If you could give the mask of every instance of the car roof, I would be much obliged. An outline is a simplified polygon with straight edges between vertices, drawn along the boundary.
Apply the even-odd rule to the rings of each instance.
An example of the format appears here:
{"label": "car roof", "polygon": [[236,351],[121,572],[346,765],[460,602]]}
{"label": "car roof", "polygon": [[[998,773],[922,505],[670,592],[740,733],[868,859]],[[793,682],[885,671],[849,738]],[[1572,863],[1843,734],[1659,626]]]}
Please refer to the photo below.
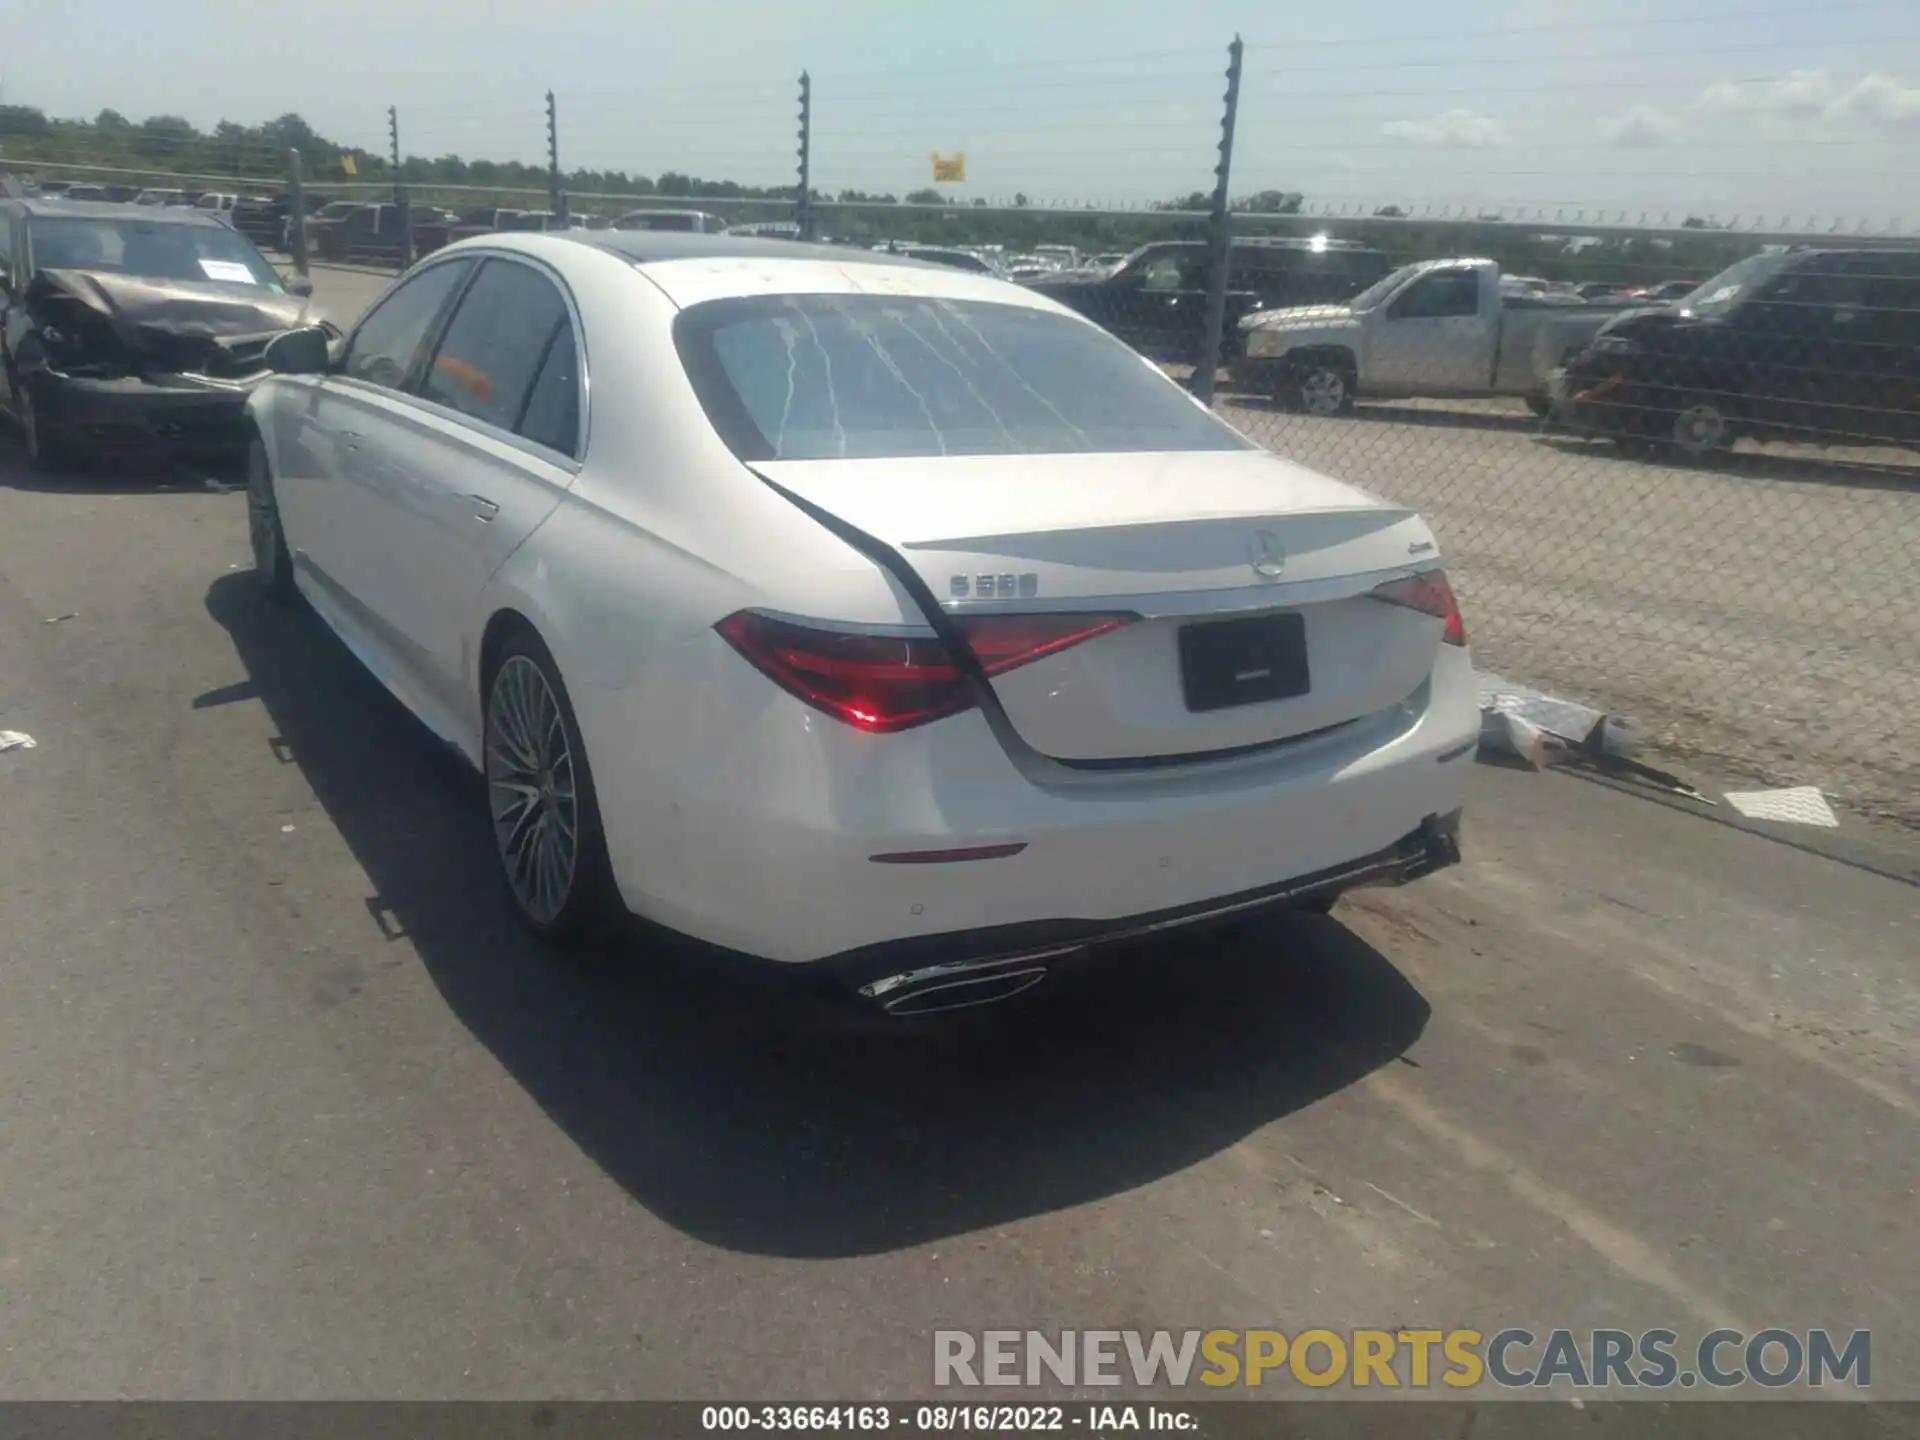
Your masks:
{"label": "car roof", "polygon": [[640,266],[679,260],[766,259],[826,261],[841,265],[866,263],[904,265],[933,270],[948,268],[928,265],[897,255],[769,237],[665,231],[581,231],[556,232],[542,237],[550,243],[580,245],[609,252]]}
{"label": "car roof", "polygon": [[201,212],[186,208],[135,206],[129,202],[91,201],[73,201],[55,197],[25,197],[17,201],[30,216],[112,219],[138,218],[151,223],[227,229],[226,223],[209,212]]}
{"label": "car roof", "polygon": [[567,256],[596,250],[634,266],[681,308],[713,299],[793,293],[836,294],[873,293],[981,300],[1070,313],[1032,291],[991,275],[900,255],[803,242],[714,234],[569,230],[553,232],[505,232],[467,238],[434,253],[436,258],[471,251],[513,251],[563,265]]}

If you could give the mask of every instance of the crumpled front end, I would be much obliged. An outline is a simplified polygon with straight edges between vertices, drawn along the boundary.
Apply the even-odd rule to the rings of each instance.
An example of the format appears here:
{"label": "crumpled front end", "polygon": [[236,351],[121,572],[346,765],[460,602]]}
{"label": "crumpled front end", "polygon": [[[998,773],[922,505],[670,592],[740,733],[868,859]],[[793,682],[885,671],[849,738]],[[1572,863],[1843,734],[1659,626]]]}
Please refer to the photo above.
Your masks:
{"label": "crumpled front end", "polygon": [[51,270],[35,276],[26,298],[33,327],[17,353],[21,384],[31,395],[39,429],[66,450],[223,464],[245,454],[244,410],[248,394],[269,374],[263,354],[273,337],[309,320],[305,302],[255,286],[187,284],[92,272]]}

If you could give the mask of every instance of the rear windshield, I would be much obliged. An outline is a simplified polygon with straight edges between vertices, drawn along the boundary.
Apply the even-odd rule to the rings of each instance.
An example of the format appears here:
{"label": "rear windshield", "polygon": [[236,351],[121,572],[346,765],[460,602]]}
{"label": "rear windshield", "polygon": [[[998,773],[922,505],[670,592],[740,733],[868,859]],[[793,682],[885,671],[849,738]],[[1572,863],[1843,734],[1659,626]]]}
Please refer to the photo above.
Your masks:
{"label": "rear windshield", "polygon": [[278,291],[284,288],[278,274],[240,234],[224,226],[170,223],[133,212],[124,217],[35,216],[30,222],[32,261],[37,270],[66,269],[124,274],[143,278],[253,285]]}
{"label": "rear windshield", "polygon": [[683,311],[674,325],[677,349],[709,418],[734,453],[746,461],[961,455],[1205,451],[1251,448],[1249,443],[1122,344],[1087,323],[1022,306],[920,297],[856,296],[763,296],[709,302]]}

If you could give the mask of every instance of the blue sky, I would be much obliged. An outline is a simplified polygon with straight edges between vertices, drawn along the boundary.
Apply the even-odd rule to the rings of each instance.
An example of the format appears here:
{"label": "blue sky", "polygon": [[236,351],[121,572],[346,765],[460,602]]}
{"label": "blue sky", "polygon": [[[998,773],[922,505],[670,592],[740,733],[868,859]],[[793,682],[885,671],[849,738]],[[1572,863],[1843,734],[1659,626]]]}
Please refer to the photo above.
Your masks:
{"label": "blue sky", "polygon": [[1563,210],[1893,222],[1920,229],[1920,0],[1580,3],[1569,0],[1355,0],[1339,7],[1257,6],[1214,0],[1105,0],[1096,6],[976,0],[962,6],[850,0],[716,0],[671,6],[650,0],[544,0],[529,14],[449,0],[350,0],[263,8],[254,0],[0,0],[0,93],[58,114],[175,112],[207,125],[222,117],[252,122],[295,109],[331,136],[383,149],[386,104],[398,104],[408,152],[538,158],[546,88],[558,92],[565,157],[571,163],[779,184],[791,177],[795,80],[803,65],[814,74],[817,186],[899,191],[928,183],[930,151],[966,151],[970,182],[955,195],[1136,203],[1207,187],[1227,42],[1238,30],[1248,46],[1234,190],[1298,189],[1319,205],[1466,208],[1537,206]]}

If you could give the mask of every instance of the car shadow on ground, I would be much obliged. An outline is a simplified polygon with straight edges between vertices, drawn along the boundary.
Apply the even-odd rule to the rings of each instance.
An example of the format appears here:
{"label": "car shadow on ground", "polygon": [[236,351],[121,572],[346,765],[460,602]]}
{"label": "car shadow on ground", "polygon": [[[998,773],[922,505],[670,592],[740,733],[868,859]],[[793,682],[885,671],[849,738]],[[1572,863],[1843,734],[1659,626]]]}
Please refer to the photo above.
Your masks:
{"label": "car shadow on ground", "polygon": [[86,461],[54,472],[38,470],[28,460],[19,440],[17,429],[0,420],[0,487],[28,493],[102,495],[177,493],[226,493],[245,486],[244,465],[184,466],[157,459],[136,458]]}
{"label": "car shadow on ground", "polygon": [[207,608],[232,637],[252,688],[276,726],[275,750],[295,761],[376,888],[367,905],[394,943],[409,939],[450,1009],[588,1155],[653,1213],[706,1242],[757,1253],[816,1258],[886,1251],[1106,1197],[1178,1171],[1395,1060],[1420,1036],[1428,1004],[1387,959],[1333,920],[1294,916],[1209,940],[1188,939],[1111,955],[1004,1006],[904,1024],[848,1014],[756,969],[744,973],[644,929],[609,951],[579,959],[551,956],[519,930],[496,881],[478,780],[400,709],[305,610],[283,610],[264,599],[250,574],[214,583]]}

